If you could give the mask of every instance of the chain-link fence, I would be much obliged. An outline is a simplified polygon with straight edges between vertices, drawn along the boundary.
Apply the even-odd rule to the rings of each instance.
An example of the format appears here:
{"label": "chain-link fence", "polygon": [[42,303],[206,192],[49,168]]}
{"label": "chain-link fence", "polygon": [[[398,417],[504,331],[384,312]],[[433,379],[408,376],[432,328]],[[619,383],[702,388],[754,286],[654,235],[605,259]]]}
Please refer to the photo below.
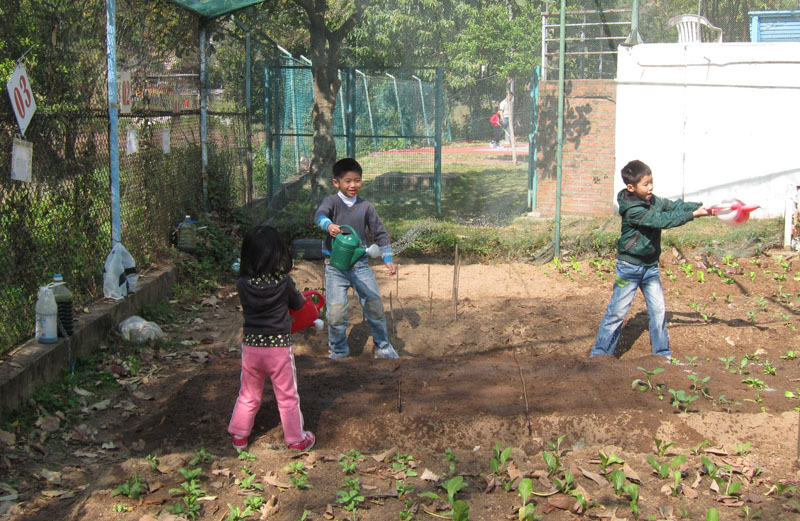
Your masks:
{"label": "chain-link fence", "polygon": [[[32,182],[27,183],[0,176],[0,299],[0,354],[33,335],[36,288],[49,282],[56,271],[62,273],[78,307],[102,297],[102,269],[112,243],[108,99],[107,94],[106,3],[84,1],[14,4],[0,16],[0,73],[4,84],[21,55],[38,106],[24,137],[32,146]],[[116,22],[117,70],[131,72],[131,109],[119,117],[119,184],[121,240],[141,266],[167,251],[171,232],[186,213],[195,216],[204,209],[201,152],[199,18],[164,1],[144,2],[118,0]],[[219,61],[209,64],[209,77],[215,79],[210,97],[207,179],[210,209],[244,201],[246,190],[243,178],[244,108],[238,90],[239,78],[228,78],[216,69],[223,66]],[[8,166],[17,126],[8,97],[0,96],[0,163]]]}
{"label": "chain-link fence", "polygon": [[[369,70],[350,67],[338,71],[342,84],[337,95],[333,124],[338,158],[353,154],[364,169],[362,196],[379,206],[388,205],[395,212],[437,214],[437,181],[435,160],[437,83],[434,69]],[[271,203],[271,212],[280,212],[288,199],[310,201],[310,192],[304,189],[309,170],[312,144],[313,79],[310,67],[286,59],[285,65],[270,67],[268,98],[273,102],[273,125],[268,138],[272,144],[269,155],[273,166],[272,192],[276,198]]]}

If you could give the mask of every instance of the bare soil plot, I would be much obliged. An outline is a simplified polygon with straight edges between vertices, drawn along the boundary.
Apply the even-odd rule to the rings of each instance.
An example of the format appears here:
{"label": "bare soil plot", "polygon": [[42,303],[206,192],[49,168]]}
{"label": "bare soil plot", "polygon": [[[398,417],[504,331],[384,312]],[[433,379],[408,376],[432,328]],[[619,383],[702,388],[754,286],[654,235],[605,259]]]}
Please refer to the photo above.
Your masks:
{"label": "bare soil plot", "polygon": [[[142,369],[159,369],[112,398],[107,409],[90,411],[44,435],[46,425],[18,436],[13,445],[2,444],[4,483],[20,495],[8,519],[133,519],[166,518],[166,507],[181,502],[181,495],[169,492],[186,481],[177,469],[202,468],[199,519],[226,519],[230,505],[243,508],[248,493],[275,499],[277,511],[264,519],[297,520],[307,510],[309,519],[351,519],[352,515],[335,504],[346,477],[359,476],[365,499],[356,515],[361,520],[396,520],[406,510],[416,510],[413,520],[449,518],[444,502],[418,497],[425,490],[448,496],[440,485],[452,471],[468,484],[455,496],[470,505],[470,520],[516,519],[521,499],[514,488],[522,474],[532,478],[537,513],[547,520],[633,519],[628,493],[617,495],[602,470],[603,458],[613,454],[625,462],[626,482],[638,485],[640,519],[704,519],[708,508],[718,508],[722,520],[762,510],[761,519],[797,519],[800,494],[783,485],[797,484],[798,398],[800,383],[800,338],[795,310],[800,297],[799,262],[774,255],[723,261],[685,261],[665,252],[662,271],[675,364],[650,355],[646,313],[642,297],[637,296],[624,329],[618,358],[588,359],[588,354],[610,294],[613,261],[540,266],[524,264],[461,265],[456,320],[452,299],[453,265],[402,262],[397,280],[375,266],[395,344],[404,356],[398,361],[371,359],[371,342],[357,302],[350,300],[352,358],[334,362],[326,358],[326,334],[307,332],[295,337],[299,388],[307,427],[317,433],[318,447],[308,456],[284,451],[278,413],[269,387],[251,439],[255,461],[238,460],[225,430],[238,388],[240,317],[232,288],[220,288],[215,304],[203,306],[198,320],[168,328],[170,335],[191,345],[182,349],[144,351]],[[299,287],[322,288],[322,265],[302,261],[294,274]],[[303,461],[311,489],[280,488],[291,481],[286,466]],[[136,474],[148,485],[141,500],[111,493]],[[355,448],[366,456],[355,475],[346,476],[337,459]],[[550,493],[570,478],[588,503],[586,510],[575,508],[574,496]],[[513,448],[495,480],[491,480],[493,448]],[[188,464],[201,447],[214,457],[212,461]],[[250,472],[265,490],[242,490]],[[560,458],[558,467],[549,469],[545,451]],[[158,469],[152,473],[146,455],[158,455]],[[683,391],[684,406],[673,407],[673,395]],[[666,477],[658,476],[652,462],[666,470]],[[439,481],[421,479],[428,469]],[[445,460],[448,448],[459,461]],[[508,493],[501,485],[516,479]],[[416,489],[401,498],[404,486]],[[608,464],[608,474],[623,464]]]}

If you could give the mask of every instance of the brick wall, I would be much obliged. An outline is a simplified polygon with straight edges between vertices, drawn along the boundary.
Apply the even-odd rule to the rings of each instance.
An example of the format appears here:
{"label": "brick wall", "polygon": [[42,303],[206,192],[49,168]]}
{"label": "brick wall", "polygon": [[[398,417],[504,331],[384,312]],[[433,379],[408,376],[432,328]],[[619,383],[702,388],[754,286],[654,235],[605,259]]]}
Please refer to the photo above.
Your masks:
{"label": "brick wall", "polygon": [[[568,80],[565,86],[565,112],[561,193],[562,216],[607,216],[613,214],[613,181],[615,173],[615,142],[616,86],[614,80]],[[555,195],[556,175],[558,86],[556,81],[547,81],[540,84],[539,110],[538,199],[537,209],[543,216],[553,216],[555,212]]]}

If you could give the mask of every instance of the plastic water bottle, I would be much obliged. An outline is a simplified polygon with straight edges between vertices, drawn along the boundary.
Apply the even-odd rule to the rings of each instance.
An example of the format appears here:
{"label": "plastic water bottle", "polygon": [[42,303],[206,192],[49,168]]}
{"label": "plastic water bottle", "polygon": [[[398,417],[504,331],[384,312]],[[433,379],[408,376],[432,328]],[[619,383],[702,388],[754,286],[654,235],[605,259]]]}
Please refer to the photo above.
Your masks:
{"label": "plastic water bottle", "polygon": [[197,230],[195,225],[195,221],[191,220],[189,215],[185,215],[185,220],[178,225],[177,249],[190,253],[194,253],[196,251],[197,241]]}
{"label": "plastic water bottle", "polygon": [[68,336],[72,335],[74,331],[73,304],[73,299],[72,294],[65,284],[61,274],[55,273],[51,284],[53,293],[57,307],[58,329],[58,336],[64,336],[64,332]]}
{"label": "plastic water bottle", "polygon": [[39,291],[35,307],[35,313],[36,317],[35,326],[35,337],[41,343],[55,343],[57,340],[57,307],[51,286],[44,286],[39,288]]}

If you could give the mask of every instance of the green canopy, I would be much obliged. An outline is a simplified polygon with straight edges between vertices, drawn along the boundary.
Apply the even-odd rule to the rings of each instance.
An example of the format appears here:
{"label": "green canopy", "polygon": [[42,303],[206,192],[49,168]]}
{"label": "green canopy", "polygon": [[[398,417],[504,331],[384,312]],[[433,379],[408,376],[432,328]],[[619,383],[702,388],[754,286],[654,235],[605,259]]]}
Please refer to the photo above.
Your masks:
{"label": "green canopy", "polygon": [[171,0],[172,2],[193,12],[205,18],[215,18],[249,6],[263,2],[265,0]]}

